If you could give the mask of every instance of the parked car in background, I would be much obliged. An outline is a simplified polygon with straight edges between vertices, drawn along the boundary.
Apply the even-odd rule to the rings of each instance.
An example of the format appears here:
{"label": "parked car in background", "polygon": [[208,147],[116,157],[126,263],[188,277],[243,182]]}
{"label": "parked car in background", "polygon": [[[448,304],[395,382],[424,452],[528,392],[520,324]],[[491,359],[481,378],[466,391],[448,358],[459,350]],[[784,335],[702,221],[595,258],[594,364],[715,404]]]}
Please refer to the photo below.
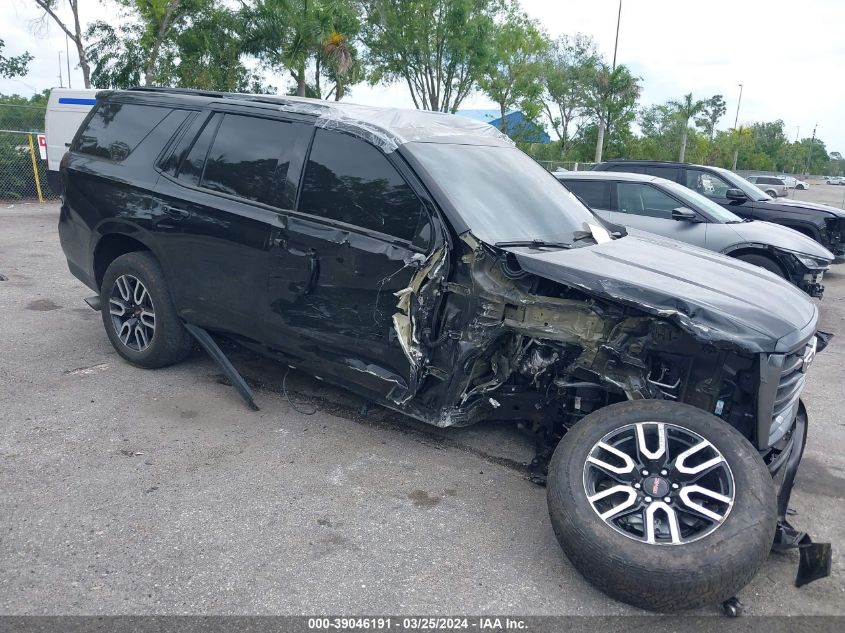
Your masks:
{"label": "parked car in background", "polygon": [[763,176],[752,175],[745,179],[756,185],[768,195],[774,198],[788,196],[788,187],[784,181],[778,178],[770,176]]}
{"label": "parked car in background", "polygon": [[788,188],[793,189],[805,190],[809,188],[810,184],[805,181],[799,179],[792,176],[782,175],[774,176],[781,180],[786,184]]}
{"label": "parked car in background", "polygon": [[731,171],[716,167],[666,161],[612,160],[597,164],[593,169],[597,171],[606,171],[643,173],[668,179],[688,187],[709,198],[744,219],[762,220],[789,227],[814,239],[834,254],[839,261],[845,257],[845,211],[832,206],[789,199],[774,199],[756,186]]}
{"label": "parked car in background", "polygon": [[646,231],[721,253],[763,268],[791,282],[812,296],[821,297],[823,293],[822,278],[834,258],[832,253],[810,238],[789,228],[766,222],[744,220],[707,198],[675,182],[649,175],[591,171],[554,174],[559,181],[602,217],[610,222]]}
{"label": "parked car in background", "polygon": [[827,184],[832,185],[845,185],[845,177],[833,176],[827,178]]}
{"label": "parked car in background", "polygon": [[[818,330],[819,310],[806,294],[764,270],[645,232],[634,236],[596,215],[491,125],[448,114],[361,106],[310,99],[150,88],[97,93],[97,104],[61,162],[60,241],[72,273],[93,290],[107,336],[120,357],[140,367],[155,368],[178,363],[190,353],[194,335],[234,378],[209,330],[436,427],[462,427],[484,419],[521,423],[544,449],[549,513],[556,536],[575,566],[601,591],[650,610],[683,610],[727,600],[752,579],[773,546],[794,534],[784,516],[806,439],[807,412],[800,399],[808,366],[829,337]],[[138,399],[138,378],[119,386],[131,403]]]}

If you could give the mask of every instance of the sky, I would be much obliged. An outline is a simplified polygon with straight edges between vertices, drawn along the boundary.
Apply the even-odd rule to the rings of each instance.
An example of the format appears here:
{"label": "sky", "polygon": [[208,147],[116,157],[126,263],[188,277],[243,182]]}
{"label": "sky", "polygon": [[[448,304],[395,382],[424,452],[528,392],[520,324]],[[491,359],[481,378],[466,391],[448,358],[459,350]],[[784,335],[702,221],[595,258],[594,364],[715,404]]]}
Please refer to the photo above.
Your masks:
{"label": "sky", "polygon": [[[809,138],[817,124],[817,137],[825,141],[828,151],[845,151],[845,0],[712,0],[694,2],[675,0],[623,0],[617,58],[642,79],[642,105],[661,103],[691,93],[698,99],[722,93],[728,108],[719,128],[733,127],[741,83],[743,87],[739,115],[740,124],[783,119],[788,138]],[[58,70],[61,50],[63,82],[67,86],[64,36],[52,22],[34,31],[32,21],[40,15],[31,0],[0,0],[0,39],[5,40],[4,55],[15,55],[27,50],[35,56],[27,76],[17,80],[0,80],[0,93],[28,94],[59,85]],[[613,56],[618,0],[522,0],[523,9],[551,36],[581,32],[593,37],[608,60]],[[367,104],[403,107],[414,107],[404,84],[388,86],[354,86],[347,100]],[[99,18],[114,22],[120,18],[112,3],[95,0],[80,0],[83,23]],[[463,101],[462,108],[492,108],[496,105],[478,93]],[[71,46],[71,86],[82,87],[81,72],[74,67],[78,57]],[[284,86],[285,78],[268,76],[269,83],[278,87]]]}

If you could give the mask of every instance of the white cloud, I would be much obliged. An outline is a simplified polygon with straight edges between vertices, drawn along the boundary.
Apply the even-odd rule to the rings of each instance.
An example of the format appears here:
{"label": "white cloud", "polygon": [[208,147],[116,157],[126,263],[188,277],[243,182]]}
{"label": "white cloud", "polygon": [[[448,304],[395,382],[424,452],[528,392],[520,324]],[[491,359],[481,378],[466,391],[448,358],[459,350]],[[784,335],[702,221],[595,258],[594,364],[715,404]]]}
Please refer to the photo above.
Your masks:
{"label": "white cloud", "polygon": [[[739,83],[744,83],[740,123],[782,118],[791,139],[799,126],[801,138],[809,136],[817,122],[817,135],[826,142],[829,150],[845,151],[845,123],[842,116],[845,92],[842,70],[845,65],[845,46],[841,40],[845,19],[845,2],[838,0],[711,0],[704,2],[680,2],[676,0],[624,0],[617,61],[629,65],[643,80],[643,104],[658,103],[691,92],[702,98],[721,93],[729,109],[720,126],[731,127],[736,110]],[[65,37],[52,22],[41,36],[32,35],[29,22],[39,14],[27,0],[7,0],[0,4],[0,19],[6,54],[18,54],[27,50],[35,56],[27,78],[0,81],[0,91],[26,93],[58,85],[58,51],[64,55]],[[586,2],[551,0],[522,0],[523,6],[552,35],[580,32],[593,36],[608,59],[613,55],[618,0],[593,0]],[[355,85],[348,99],[362,103],[414,107],[404,84],[386,86]],[[83,3],[83,22],[98,18],[117,22],[118,14],[113,5],[88,0]],[[486,108],[494,105],[482,95],[473,95],[461,107]],[[72,67],[73,87],[82,87],[81,71]],[[281,88],[287,79],[272,76],[269,82]],[[70,55],[72,66],[78,61],[71,45]]]}

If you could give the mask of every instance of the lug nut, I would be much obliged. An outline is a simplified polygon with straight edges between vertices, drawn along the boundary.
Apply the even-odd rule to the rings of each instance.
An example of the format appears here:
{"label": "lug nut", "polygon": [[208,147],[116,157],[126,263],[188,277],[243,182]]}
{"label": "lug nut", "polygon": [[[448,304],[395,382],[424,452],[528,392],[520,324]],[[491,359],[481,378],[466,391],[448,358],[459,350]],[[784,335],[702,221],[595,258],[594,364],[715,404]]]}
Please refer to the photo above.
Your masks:
{"label": "lug nut", "polygon": [[668,497],[664,497],[663,501],[668,504],[669,503],[671,503],[671,498],[667,496]]}
{"label": "lug nut", "polygon": [[649,471],[644,469],[641,473],[643,476],[647,476],[649,475]]}
{"label": "lug nut", "polygon": [[636,489],[640,489],[641,488],[641,484],[640,483],[636,483],[632,486]]}
{"label": "lug nut", "polygon": [[650,503],[652,502],[652,498],[648,496],[647,495],[644,499],[644,500],[646,503]]}
{"label": "lug nut", "polygon": [[660,475],[662,476],[666,476],[668,473],[669,472],[665,469],[664,469],[660,471]]}
{"label": "lug nut", "polygon": [[679,488],[679,484],[675,483],[672,483],[671,486],[673,489],[677,489]]}

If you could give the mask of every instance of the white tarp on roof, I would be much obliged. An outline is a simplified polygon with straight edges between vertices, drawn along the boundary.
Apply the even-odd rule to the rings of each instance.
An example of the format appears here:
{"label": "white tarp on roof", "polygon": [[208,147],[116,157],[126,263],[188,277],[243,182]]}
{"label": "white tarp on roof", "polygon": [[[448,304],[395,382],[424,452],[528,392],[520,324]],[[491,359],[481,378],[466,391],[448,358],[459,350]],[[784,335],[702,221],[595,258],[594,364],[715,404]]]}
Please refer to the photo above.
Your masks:
{"label": "white tarp on roof", "polygon": [[489,124],[457,115],[420,110],[366,106],[354,104],[292,97],[287,97],[280,106],[282,110],[318,115],[317,126],[329,129],[346,129],[365,132],[368,139],[386,152],[394,151],[399,145],[414,141],[445,140],[458,137],[476,137],[485,139],[496,145],[515,145],[511,139]]}

